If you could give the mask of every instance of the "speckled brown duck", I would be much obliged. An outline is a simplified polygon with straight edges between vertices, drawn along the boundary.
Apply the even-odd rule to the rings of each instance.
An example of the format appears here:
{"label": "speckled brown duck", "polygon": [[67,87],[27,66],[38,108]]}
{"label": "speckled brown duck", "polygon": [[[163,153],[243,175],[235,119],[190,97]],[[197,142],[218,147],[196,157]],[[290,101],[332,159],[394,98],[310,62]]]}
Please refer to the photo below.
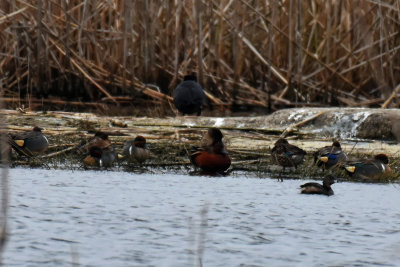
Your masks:
{"label": "speckled brown duck", "polygon": [[306,152],[302,149],[294,145],[289,144],[287,140],[283,138],[279,138],[276,142],[271,152],[271,154],[273,162],[283,167],[283,171],[286,167],[293,167],[297,168],[297,166],[303,163]]}

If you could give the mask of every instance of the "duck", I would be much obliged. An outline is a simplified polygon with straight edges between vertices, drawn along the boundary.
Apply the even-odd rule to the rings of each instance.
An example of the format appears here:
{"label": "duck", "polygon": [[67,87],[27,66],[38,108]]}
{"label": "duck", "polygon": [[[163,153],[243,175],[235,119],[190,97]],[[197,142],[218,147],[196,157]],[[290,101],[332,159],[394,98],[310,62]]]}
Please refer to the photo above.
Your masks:
{"label": "duck", "polygon": [[391,173],[391,168],[388,166],[389,162],[389,157],[385,154],[382,153],[375,155],[373,159],[355,160],[345,162],[344,167],[345,171],[349,174],[350,177],[362,179],[381,178]]}
{"label": "duck", "polygon": [[46,136],[42,132],[42,128],[35,125],[31,131],[15,135],[10,135],[8,140],[10,145],[18,154],[23,155],[27,157],[33,157],[43,153],[46,151],[49,145],[49,142]]}
{"label": "duck", "polygon": [[124,144],[122,154],[118,154],[118,159],[123,159],[127,158],[129,162],[135,160],[141,164],[147,160],[150,156],[150,152],[147,147],[146,140],[144,137],[139,135],[139,136],[135,137],[135,139],[126,141]]}
{"label": "duck", "polygon": [[199,167],[203,172],[212,173],[218,173],[226,171],[230,167],[231,163],[231,159],[228,153],[225,149],[222,141],[223,135],[221,131],[217,128],[210,128],[204,136],[201,142],[201,147],[193,147],[191,151],[190,158],[191,163],[197,167]]}
{"label": "duck", "polygon": [[184,115],[189,115],[195,113],[199,116],[201,115],[203,105],[205,101],[206,97],[202,87],[197,81],[197,77],[194,75],[186,75],[181,83],[177,85],[176,89],[174,90],[173,97],[173,101],[174,105],[178,110],[180,112]]}
{"label": "duck", "polygon": [[322,148],[321,148],[314,153],[314,161],[317,165],[319,167],[325,167],[323,168],[329,169],[335,166],[339,163],[343,162],[347,160],[347,156],[346,153],[342,150],[339,140],[338,142],[337,140],[333,142],[331,146],[326,146]]}
{"label": "duck", "polygon": [[85,166],[98,167],[111,167],[116,158],[116,154],[114,148],[110,146],[106,148],[102,148],[97,146],[91,146],[89,150],[89,155],[88,155],[84,158],[83,162]]}
{"label": "duck", "polygon": [[272,150],[271,153],[272,158],[273,162],[283,167],[283,171],[286,167],[293,167],[297,168],[297,166],[302,164],[304,160],[305,154],[306,156],[306,151],[294,145],[289,144],[287,140],[285,138],[281,138],[276,141]]}
{"label": "duck", "polygon": [[86,154],[89,153],[91,147],[97,147],[103,149],[104,149],[111,146],[111,142],[107,133],[101,131],[97,131],[94,136],[87,141],[83,141],[79,147],[78,151],[82,154]]}
{"label": "duck", "polygon": [[329,196],[334,195],[334,191],[332,190],[331,185],[334,184],[334,177],[330,175],[329,175],[323,179],[323,183],[322,185],[318,183],[312,182],[306,183],[300,186],[301,190],[301,194],[321,194]]}

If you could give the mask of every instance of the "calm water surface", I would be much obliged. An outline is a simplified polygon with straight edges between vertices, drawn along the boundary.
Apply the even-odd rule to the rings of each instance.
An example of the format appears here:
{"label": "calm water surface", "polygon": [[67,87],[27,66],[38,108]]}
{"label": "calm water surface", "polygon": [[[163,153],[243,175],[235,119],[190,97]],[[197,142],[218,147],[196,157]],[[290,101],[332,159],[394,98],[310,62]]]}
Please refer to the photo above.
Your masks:
{"label": "calm water surface", "polygon": [[9,229],[11,236],[3,256],[3,266],[70,266],[75,263],[81,266],[196,266],[200,257],[203,266],[400,266],[400,186],[391,184],[336,183],[333,187],[336,194],[331,197],[299,194],[298,188],[305,180],[287,180],[280,182],[275,180],[244,177],[229,177],[215,178],[169,174],[155,175],[105,171],[70,171],[16,168],[10,170],[10,212]]}

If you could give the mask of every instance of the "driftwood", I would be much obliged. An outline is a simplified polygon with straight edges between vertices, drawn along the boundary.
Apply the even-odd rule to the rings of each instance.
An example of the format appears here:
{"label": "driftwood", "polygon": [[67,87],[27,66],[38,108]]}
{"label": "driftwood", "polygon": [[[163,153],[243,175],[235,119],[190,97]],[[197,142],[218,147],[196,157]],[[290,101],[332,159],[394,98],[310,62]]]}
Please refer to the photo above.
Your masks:
{"label": "driftwood", "polygon": [[325,113],[325,111],[322,111],[310,117],[295,124],[291,125],[283,131],[283,132],[280,136],[280,138],[285,138],[289,133],[293,132],[294,129],[307,123],[315,119]]}

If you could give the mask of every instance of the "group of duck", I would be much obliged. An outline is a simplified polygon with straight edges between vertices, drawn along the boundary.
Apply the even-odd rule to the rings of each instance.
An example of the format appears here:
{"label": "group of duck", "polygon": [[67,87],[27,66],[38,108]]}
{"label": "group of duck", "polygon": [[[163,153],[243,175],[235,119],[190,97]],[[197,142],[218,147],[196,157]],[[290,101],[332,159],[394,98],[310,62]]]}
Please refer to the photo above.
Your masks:
{"label": "group of duck", "polygon": [[[87,141],[82,142],[77,148],[77,152],[81,155],[84,166],[111,167],[116,160],[124,160],[141,164],[145,162],[151,155],[143,136],[139,136],[124,143],[121,153],[117,153],[106,133],[98,132]],[[387,155],[379,154],[370,159],[349,160],[338,141],[334,141],[331,146],[326,146],[314,152],[314,161],[316,165],[325,169],[343,168],[350,176],[363,179],[369,179],[383,176],[391,172]],[[210,128],[204,135],[198,147],[193,147],[189,156],[191,163],[206,173],[224,173],[231,165],[231,159],[224,145],[222,132],[217,128]],[[195,75],[187,75],[174,91],[174,106],[184,115],[195,114],[200,115],[206,98],[205,94]],[[50,141],[42,134],[42,129],[36,126],[32,131],[17,135],[9,136],[10,152],[12,147],[18,154],[28,157],[33,157],[46,151]],[[306,151],[289,143],[286,139],[281,138],[276,141],[271,151],[272,162],[284,168],[291,167],[298,168],[305,160]],[[333,176],[329,175],[323,181],[323,185],[316,183],[307,183],[301,186],[301,193],[308,194],[318,194],[333,195],[331,186],[334,182]]]}
{"label": "group of duck", "polygon": [[[111,167],[116,160],[124,160],[141,164],[147,160],[151,155],[146,143],[146,139],[142,136],[138,136],[131,140],[126,141],[123,146],[121,153],[117,153],[110,140],[107,134],[103,132],[96,132],[94,136],[87,141],[83,141],[77,148],[78,153],[82,155],[83,163],[86,166],[101,167]],[[379,177],[387,174],[391,172],[387,155],[383,154],[379,154],[370,159],[348,160],[346,153],[342,149],[340,143],[335,140],[331,146],[326,146],[314,152],[314,161],[316,165],[325,169],[339,168],[343,168],[350,176],[363,179],[369,179]],[[228,170],[231,165],[231,159],[228,153],[225,149],[222,132],[217,128],[209,128],[201,140],[199,146],[193,147],[189,156],[191,163],[206,173],[222,173]],[[29,158],[36,156],[46,151],[49,145],[47,137],[42,133],[42,129],[36,126],[31,131],[15,135],[9,135],[8,142],[13,149],[19,154]],[[296,146],[291,144],[285,138],[280,138],[275,143],[271,151],[272,161],[283,168],[282,172],[288,167],[292,167],[296,168],[305,161],[306,151]],[[331,186],[334,182],[333,176],[327,176],[323,181],[323,185],[316,183],[308,183],[301,186],[301,192],[307,194],[319,194],[332,195],[333,193]]]}

